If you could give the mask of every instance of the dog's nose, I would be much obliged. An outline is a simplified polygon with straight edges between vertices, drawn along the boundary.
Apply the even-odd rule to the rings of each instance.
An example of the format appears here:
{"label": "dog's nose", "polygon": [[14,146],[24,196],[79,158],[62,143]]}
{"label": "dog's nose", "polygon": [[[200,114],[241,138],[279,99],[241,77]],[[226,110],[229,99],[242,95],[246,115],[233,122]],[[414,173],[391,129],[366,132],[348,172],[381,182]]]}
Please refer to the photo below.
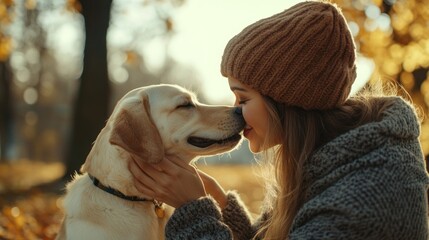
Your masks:
{"label": "dog's nose", "polygon": [[234,112],[239,115],[242,115],[242,108],[240,107],[236,107]]}

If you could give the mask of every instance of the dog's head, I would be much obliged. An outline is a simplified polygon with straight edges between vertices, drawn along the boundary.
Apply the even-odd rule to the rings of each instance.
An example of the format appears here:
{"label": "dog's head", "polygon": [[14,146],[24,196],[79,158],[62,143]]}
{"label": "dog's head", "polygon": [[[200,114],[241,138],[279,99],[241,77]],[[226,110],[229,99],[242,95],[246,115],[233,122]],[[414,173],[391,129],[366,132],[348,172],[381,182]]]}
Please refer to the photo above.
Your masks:
{"label": "dog's head", "polygon": [[109,136],[109,143],[119,151],[128,153],[131,157],[148,162],[160,162],[165,155],[173,155],[188,162],[198,156],[214,155],[231,150],[240,143],[241,137],[240,133],[245,125],[240,109],[235,107],[206,105],[199,102],[194,94],[179,86],[163,84],[134,89],[125,95],[117,104],[103,132]]}

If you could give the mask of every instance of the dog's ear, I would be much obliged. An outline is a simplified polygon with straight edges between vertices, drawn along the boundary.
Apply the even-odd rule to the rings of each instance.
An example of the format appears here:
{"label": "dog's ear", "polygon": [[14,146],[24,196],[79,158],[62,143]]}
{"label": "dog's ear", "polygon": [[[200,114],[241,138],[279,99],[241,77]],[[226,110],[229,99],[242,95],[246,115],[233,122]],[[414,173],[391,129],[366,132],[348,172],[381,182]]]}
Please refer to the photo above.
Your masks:
{"label": "dog's ear", "polygon": [[149,104],[148,97],[145,95],[142,99],[143,104],[139,103],[128,109],[121,109],[116,118],[113,124],[113,127],[109,141],[113,145],[117,145],[130,153],[133,158],[152,163],[160,162],[164,156],[164,151],[161,137],[156,126],[150,116]]}

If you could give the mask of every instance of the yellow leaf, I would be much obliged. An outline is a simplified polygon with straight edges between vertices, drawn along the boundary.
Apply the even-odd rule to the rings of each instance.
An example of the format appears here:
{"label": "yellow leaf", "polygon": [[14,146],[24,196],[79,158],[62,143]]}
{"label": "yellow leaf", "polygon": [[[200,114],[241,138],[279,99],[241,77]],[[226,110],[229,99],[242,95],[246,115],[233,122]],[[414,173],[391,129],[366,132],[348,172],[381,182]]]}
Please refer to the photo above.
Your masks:
{"label": "yellow leaf", "polygon": [[403,71],[400,75],[400,80],[402,84],[407,91],[411,91],[414,86],[415,81],[414,78],[413,74],[409,72]]}
{"label": "yellow leaf", "polygon": [[26,0],[25,5],[25,7],[29,10],[35,9],[37,5],[37,4],[36,0]]}
{"label": "yellow leaf", "polygon": [[384,0],[372,0],[373,4],[380,7],[382,5],[383,1]]}
{"label": "yellow leaf", "polygon": [[8,58],[10,54],[12,46],[12,43],[11,38],[7,37],[2,37],[0,40],[0,61],[6,61]]}
{"label": "yellow leaf", "polygon": [[172,18],[167,18],[165,21],[166,27],[168,32],[172,31],[173,29],[173,23],[171,19]]}
{"label": "yellow leaf", "polygon": [[132,51],[127,51],[126,54],[126,63],[131,64],[133,64],[137,62],[138,61],[138,57],[136,53]]}
{"label": "yellow leaf", "polygon": [[77,0],[67,0],[66,7],[67,10],[73,12],[81,12],[82,8],[82,7],[79,1]]}

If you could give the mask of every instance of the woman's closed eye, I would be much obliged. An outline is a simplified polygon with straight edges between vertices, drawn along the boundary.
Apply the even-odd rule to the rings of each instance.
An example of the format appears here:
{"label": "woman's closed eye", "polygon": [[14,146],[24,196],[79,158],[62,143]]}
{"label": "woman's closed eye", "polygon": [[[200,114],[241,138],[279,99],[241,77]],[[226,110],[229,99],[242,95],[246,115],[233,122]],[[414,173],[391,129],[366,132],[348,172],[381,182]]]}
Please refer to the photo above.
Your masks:
{"label": "woman's closed eye", "polygon": [[238,104],[241,105],[245,104],[248,100],[242,100],[238,101]]}

